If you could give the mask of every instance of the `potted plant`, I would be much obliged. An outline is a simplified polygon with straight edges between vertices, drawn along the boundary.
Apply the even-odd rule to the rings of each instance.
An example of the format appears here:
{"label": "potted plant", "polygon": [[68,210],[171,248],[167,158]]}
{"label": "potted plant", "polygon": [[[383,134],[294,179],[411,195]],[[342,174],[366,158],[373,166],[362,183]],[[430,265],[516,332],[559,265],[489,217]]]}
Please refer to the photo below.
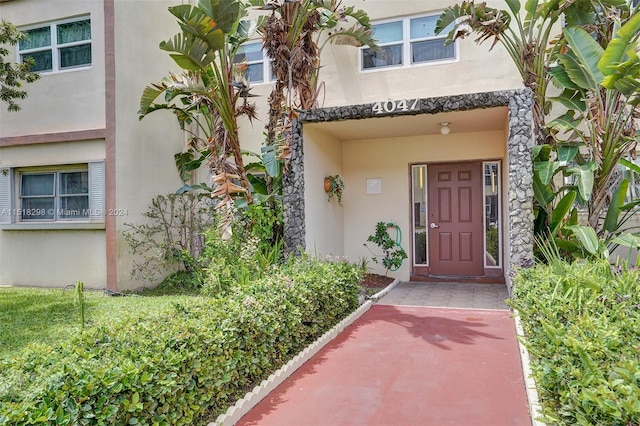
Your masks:
{"label": "potted plant", "polygon": [[339,175],[331,175],[324,178],[324,188],[327,195],[327,199],[329,203],[335,195],[337,199],[340,206],[342,206],[342,196],[344,188],[344,183],[343,178]]}

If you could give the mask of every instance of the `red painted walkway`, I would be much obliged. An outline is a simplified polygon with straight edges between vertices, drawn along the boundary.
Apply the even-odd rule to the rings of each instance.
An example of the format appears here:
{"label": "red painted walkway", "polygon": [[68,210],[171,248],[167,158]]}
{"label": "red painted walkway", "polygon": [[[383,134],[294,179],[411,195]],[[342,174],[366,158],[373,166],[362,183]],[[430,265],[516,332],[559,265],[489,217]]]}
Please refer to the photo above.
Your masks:
{"label": "red painted walkway", "polygon": [[375,305],[313,357],[237,423],[243,425],[309,426],[314,425],[459,425],[472,426],[531,425],[514,323],[508,311],[439,308]]}

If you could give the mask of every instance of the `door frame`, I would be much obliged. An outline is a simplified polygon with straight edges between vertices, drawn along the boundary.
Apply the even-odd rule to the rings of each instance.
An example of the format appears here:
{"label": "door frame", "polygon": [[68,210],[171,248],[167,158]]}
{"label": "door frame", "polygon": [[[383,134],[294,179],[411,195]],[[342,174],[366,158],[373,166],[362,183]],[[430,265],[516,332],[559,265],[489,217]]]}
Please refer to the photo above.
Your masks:
{"label": "door frame", "polygon": [[[409,195],[410,253],[409,257],[410,263],[410,280],[415,281],[444,281],[449,280],[475,282],[497,282],[504,283],[504,249],[505,236],[503,231],[504,227],[504,212],[503,205],[505,193],[503,186],[503,159],[478,159],[476,160],[424,162],[415,162],[409,163],[408,171],[409,189]],[[428,226],[429,207],[428,202],[428,195],[429,183],[427,179],[428,167],[432,165],[461,164],[459,163],[480,163],[482,168],[483,192],[482,196],[483,204],[482,208],[483,250],[486,250],[486,203],[484,178],[485,180],[485,165],[490,164],[497,164],[498,168],[498,203],[498,217],[499,221],[498,232],[498,248],[499,266],[493,266],[487,265],[486,257],[483,263],[483,275],[479,276],[453,275],[435,275],[431,273],[430,264],[429,242],[426,240],[426,265],[415,264],[416,255],[415,250],[415,214],[413,169],[417,166],[425,166],[424,175],[425,182],[424,189],[426,209],[425,216],[428,221],[424,224]]]}

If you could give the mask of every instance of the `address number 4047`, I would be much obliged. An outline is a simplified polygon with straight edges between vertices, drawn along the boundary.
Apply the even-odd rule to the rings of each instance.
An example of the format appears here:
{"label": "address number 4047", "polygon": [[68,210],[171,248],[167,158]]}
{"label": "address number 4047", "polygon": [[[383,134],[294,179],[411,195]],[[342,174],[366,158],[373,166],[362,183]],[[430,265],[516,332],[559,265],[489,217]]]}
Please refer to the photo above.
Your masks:
{"label": "address number 4047", "polygon": [[402,111],[413,111],[418,110],[419,104],[419,99],[415,99],[391,100],[384,101],[380,101],[373,104],[372,108],[372,112],[377,114],[390,113]]}

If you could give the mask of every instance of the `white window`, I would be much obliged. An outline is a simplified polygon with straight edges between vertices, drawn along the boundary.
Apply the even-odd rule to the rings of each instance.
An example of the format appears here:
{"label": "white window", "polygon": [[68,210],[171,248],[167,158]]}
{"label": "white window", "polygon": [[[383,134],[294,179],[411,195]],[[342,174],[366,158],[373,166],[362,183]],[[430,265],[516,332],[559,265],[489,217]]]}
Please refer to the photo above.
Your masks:
{"label": "white window", "polygon": [[234,63],[238,64],[243,63],[247,63],[247,68],[244,74],[245,79],[250,83],[259,83],[273,81],[274,79],[271,70],[271,61],[267,58],[262,49],[262,42],[248,42],[239,47],[234,58]]}
{"label": "white window", "polygon": [[26,39],[19,42],[18,50],[21,63],[27,58],[32,58],[35,63],[31,70],[38,72],[52,72],[90,66],[92,62],[91,54],[91,22],[88,16],[80,19],[68,20],[50,23],[22,29],[27,35]]}
{"label": "white window", "polygon": [[435,35],[435,26],[439,15],[432,15],[385,22],[372,25],[373,36],[381,50],[376,51],[366,48],[361,48],[361,70],[395,67],[406,67],[418,64],[431,63],[441,61],[450,61],[456,59],[456,45],[453,43],[445,47],[446,36],[451,28],[447,27],[439,36]]}
{"label": "white window", "polygon": [[8,168],[0,169],[0,224],[56,222],[75,222],[104,221],[104,162],[97,162],[57,167],[18,168],[14,169]]}

